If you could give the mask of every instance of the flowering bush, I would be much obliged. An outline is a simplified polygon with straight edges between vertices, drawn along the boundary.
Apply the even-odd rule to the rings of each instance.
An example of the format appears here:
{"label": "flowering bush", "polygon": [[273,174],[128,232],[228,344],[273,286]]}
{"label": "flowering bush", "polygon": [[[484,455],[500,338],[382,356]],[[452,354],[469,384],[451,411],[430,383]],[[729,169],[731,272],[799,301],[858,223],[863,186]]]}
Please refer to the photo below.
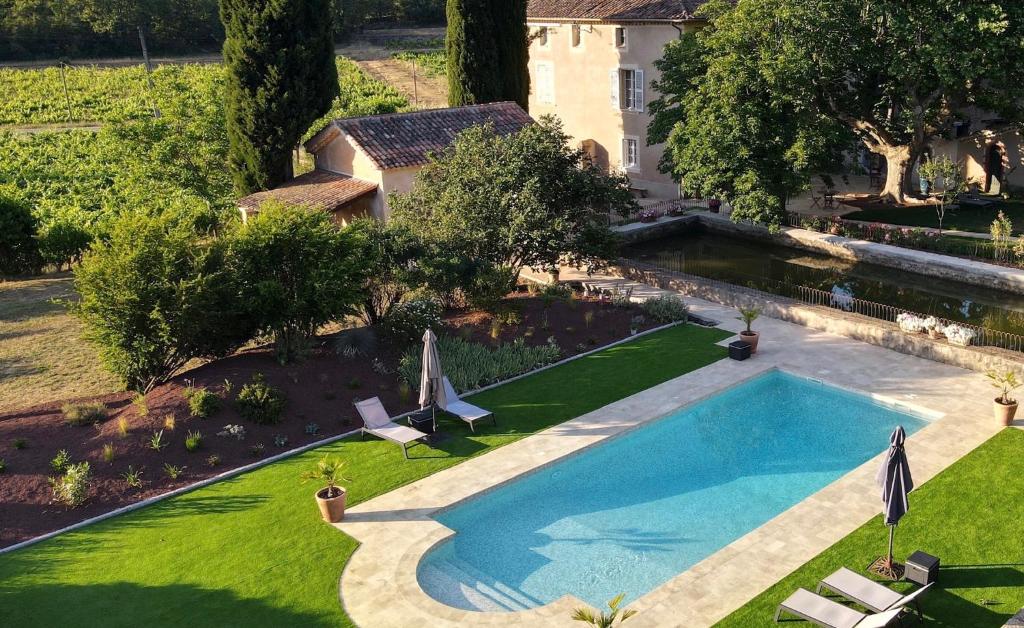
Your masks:
{"label": "flowering bush", "polygon": [[925,330],[925,320],[927,320],[910,313],[902,313],[897,316],[896,321],[900,328],[902,330],[908,333],[917,333]]}
{"label": "flowering bush", "polygon": [[401,344],[414,344],[421,339],[426,329],[438,330],[441,325],[443,311],[440,303],[432,299],[416,299],[396,305],[383,322],[383,331],[390,337]]}
{"label": "flowering bush", "polygon": [[644,209],[639,212],[638,215],[640,221],[646,223],[652,223],[657,221],[662,215],[660,211],[649,209]]}
{"label": "flowering bush", "polygon": [[978,334],[972,329],[959,325],[954,324],[945,328],[945,334],[951,343],[962,346],[969,346]]}

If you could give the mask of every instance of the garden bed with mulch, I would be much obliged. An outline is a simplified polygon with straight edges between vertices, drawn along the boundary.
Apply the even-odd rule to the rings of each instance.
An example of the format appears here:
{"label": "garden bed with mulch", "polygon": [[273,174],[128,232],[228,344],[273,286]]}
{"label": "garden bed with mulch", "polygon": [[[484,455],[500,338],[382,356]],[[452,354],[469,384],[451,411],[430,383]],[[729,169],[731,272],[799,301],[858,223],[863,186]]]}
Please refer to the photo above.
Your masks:
{"label": "garden bed with mulch", "polygon": [[[361,426],[352,401],[378,396],[393,416],[416,408],[416,391],[400,382],[396,371],[403,348],[377,339],[364,328],[321,337],[304,362],[280,366],[271,347],[252,349],[191,369],[149,393],[142,405],[126,392],[72,401],[100,401],[107,407],[107,418],[98,423],[80,426],[68,425],[61,408],[68,402],[56,402],[0,414],[0,457],[6,468],[0,475],[0,547],[7,546],[325,438],[351,431]],[[520,340],[531,347],[555,341],[564,359],[629,336],[634,317],[642,314],[636,306],[620,307],[588,297],[546,303],[540,298],[522,292],[505,299],[497,316],[481,311],[451,311],[444,316],[445,333],[490,346]],[[258,373],[288,397],[281,423],[260,426],[242,418],[235,405],[236,394]],[[55,474],[50,464],[60,450],[66,450],[72,462],[89,461],[92,478],[86,502],[74,509],[53,502],[49,478]],[[207,418],[192,417],[184,393],[189,385],[206,388],[220,396],[220,409]],[[183,443],[190,432],[202,433],[201,447],[190,453]],[[218,435],[228,425],[242,425],[246,431],[243,439]],[[131,488],[123,476],[130,469],[141,470],[142,487]],[[150,446],[155,433],[162,431],[165,445],[158,450]],[[657,325],[646,319],[637,326],[643,331]],[[176,478],[169,477],[167,464],[180,470]],[[109,463],[104,457],[104,445],[113,450]],[[361,347],[358,353],[340,350],[345,346]]]}

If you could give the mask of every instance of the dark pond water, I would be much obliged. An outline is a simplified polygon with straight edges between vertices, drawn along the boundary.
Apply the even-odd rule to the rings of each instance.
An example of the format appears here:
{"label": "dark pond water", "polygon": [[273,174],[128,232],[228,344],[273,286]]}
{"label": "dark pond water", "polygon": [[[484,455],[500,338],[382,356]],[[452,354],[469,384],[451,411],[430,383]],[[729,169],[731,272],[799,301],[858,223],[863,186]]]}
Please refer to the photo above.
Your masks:
{"label": "dark pond water", "polygon": [[935,278],[875,265],[852,262],[772,244],[728,237],[700,230],[628,247],[624,256],[673,270],[784,295],[785,290],[780,284],[799,285],[829,292],[839,298],[852,297],[997,330],[1024,334],[1024,296]]}

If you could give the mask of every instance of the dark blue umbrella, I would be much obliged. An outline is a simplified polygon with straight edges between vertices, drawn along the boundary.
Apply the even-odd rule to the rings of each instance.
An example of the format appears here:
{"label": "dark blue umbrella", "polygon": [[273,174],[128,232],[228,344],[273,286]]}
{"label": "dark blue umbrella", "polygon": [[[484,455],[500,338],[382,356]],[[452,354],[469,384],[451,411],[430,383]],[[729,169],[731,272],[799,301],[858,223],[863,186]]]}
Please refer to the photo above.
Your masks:
{"label": "dark blue umbrella", "polygon": [[890,576],[896,577],[893,560],[893,539],[895,527],[909,509],[908,495],[914,487],[904,445],[907,434],[902,426],[898,426],[890,436],[890,447],[876,477],[876,481],[882,489],[883,512],[885,525],[889,526],[889,543],[888,556],[885,566]]}

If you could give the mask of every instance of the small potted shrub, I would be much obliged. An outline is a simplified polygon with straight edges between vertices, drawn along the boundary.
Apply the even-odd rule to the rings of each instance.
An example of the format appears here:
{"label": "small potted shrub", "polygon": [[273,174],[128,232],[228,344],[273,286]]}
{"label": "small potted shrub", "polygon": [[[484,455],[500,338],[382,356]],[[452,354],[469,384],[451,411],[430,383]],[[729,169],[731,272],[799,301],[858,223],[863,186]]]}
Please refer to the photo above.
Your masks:
{"label": "small potted shrub", "polygon": [[1007,426],[1012,424],[1019,403],[1009,395],[1021,385],[1014,371],[1008,371],[1001,373],[994,371],[990,371],[986,374],[994,387],[1000,390],[1000,396],[994,399],[994,416],[1000,425]]}
{"label": "small potted shrub", "polygon": [[944,333],[951,344],[965,347],[970,346],[978,334],[973,330],[964,326],[954,324],[945,328]]}
{"label": "small potted shrub", "polygon": [[939,339],[945,336],[943,332],[944,327],[938,319],[934,317],[929,317],[923,320],[922,325],[932,339]]}
{"label": "small potted shrub", "polygon": [[327,455],[317,462],[316,467],[302,474],[303,481],[316,480],[327,485],[316,492],[315,498],[324,521],[331,523],[340,522],[344,516],[346,501],[346,489],[337,485],[341,481],[348,481],[342,474],[345,464],[341,459]]}
{"label": "small potted shrub", "polygon": [[742,340],[751,345],[751,355],[757,352],[759,337],[759,333],[752,330],[752,323],[759,318],[761,312],[760,308],[753,307],[749,308],[739,308],[738,310],[747,328],[739,334]]}
{"label": "small potted shrub", "polygon": [[721,205],[721,200],[716,198],[712,198],[708,200],[708,208],[711,213],[719,213]]}

